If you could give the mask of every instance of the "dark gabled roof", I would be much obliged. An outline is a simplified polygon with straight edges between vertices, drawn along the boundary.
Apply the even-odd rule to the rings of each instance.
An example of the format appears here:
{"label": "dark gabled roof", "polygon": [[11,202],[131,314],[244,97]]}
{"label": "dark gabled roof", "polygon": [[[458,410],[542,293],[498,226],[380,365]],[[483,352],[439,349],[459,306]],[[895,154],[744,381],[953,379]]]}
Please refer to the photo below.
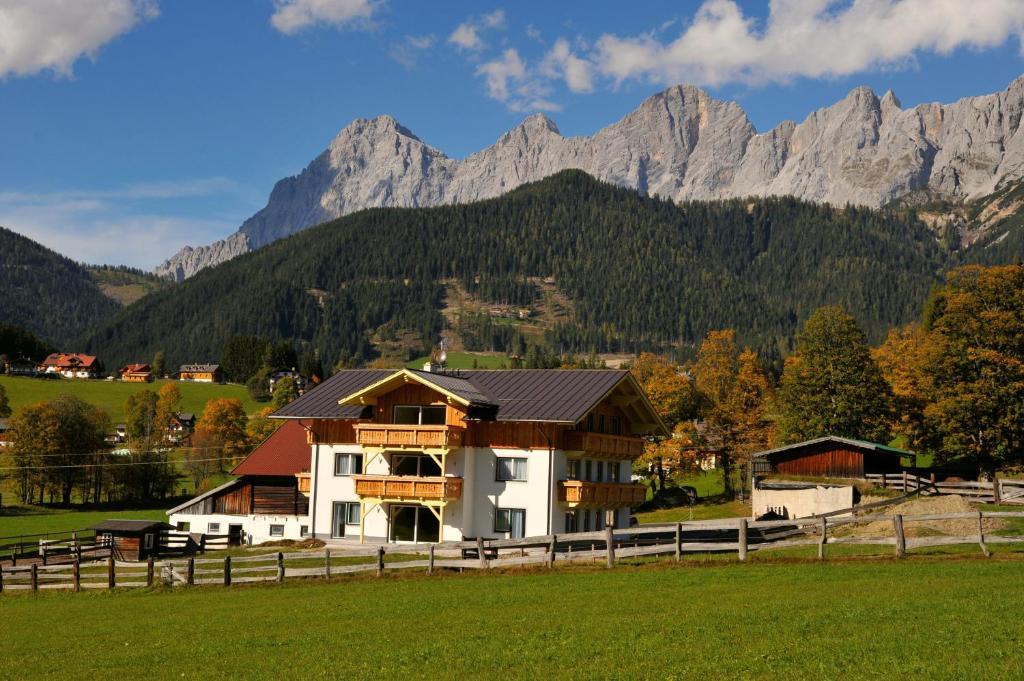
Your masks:
{"label": "dark gabled roof", "polygon": [[[531,421],[575,424],[624,380],[632,381],[627,371],[606,369],[577,370],[571,369],[463,370],[450,373],[421,372],[410,370],[357,370],[341,371],[274,414],[274,418],[359,418],[365,408],[360,405],[340,406],[337,401],[348,398],[355,400],[357,393],[402,373],[415,375],[416,379],[458,396],[469,404],[497,407],[495,419],[499,421]],[[651,408],[652,420],[661,429],[660,421]]]}
{"label": "dark gabled roof", "polygon": [[306,391],[303,395],[274,413],[274,418],[313,418],[356,419],[361,415],[363,408],[359,406],[340,406],[337,401],[345,396],[359,391],[393,374],[395,370],[363,370],[341,370],[315,387]]}
{"label": "dark gabled roof", "polygon": [[913,452],[908,451],[873,442],[835,436],[825,436],[760,452],[753,455],[755,459],[767,458],[776,454],[795,451],[804,448],[830,442],[847,446],[866,451],[870,451],[899,456],[914,456]]}
{"label": "dark gabled roof", "polygon": [[104,521],[90,528],[99,531],[141,532],[151,529],[172,529],[172,526],[165,522],[152,520],[120,520],[117,519]]}
{"label": "dark gabled roof", "polygon": [[220,365],[216,364],[187,364],[179,366],[179,373],[185,372],[188,373],[196,373],[194,372],[204,373],[208,372],[212,373],[220,370]]}
{"label": "dark gabled roof", "polygon": [[542,421],[576,423],[623,379],[627,377],[628,372],[624,370],[519,369],[515,370],[475,370],[460,372],[463,376],[495,400],[499,407],[497,417],[498,421]]}
{"label": "dark gabled roof", "polygon": [[290,476],[310,469],[311,448],[307,441],[306,429],[297,421],[290,420],[285,422],[231,471],[231,475]]}

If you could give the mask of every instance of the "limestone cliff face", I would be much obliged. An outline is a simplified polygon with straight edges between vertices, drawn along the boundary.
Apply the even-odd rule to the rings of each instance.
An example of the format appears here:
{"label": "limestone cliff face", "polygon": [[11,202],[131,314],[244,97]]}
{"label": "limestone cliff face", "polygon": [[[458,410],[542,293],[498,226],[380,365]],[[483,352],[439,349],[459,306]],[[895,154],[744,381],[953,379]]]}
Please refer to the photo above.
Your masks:
{"label": "limestone cliff face", "polygon": [[964,99],[949,105],[927,104],[904,110],[891,91],[880,98],[868,88],[856,88],[842,101],[814,112],[799,124],[787,121],[764,133],[758,133],[738,104],[717,100],[695,87],[677,85],[651,97],[624,118],[589,137],[564,137],[550,118],[536,114],[505,134],[493,145],[462,160],[452,159],[421,141],[390,116],[352,122],[299,175],[277,182],[265,207],[243,223],[236,235],[206,247],[187,247],[160,266],[156,272],[181,280],[202,269],[316,224],[368,207],[441,205],[489,198],[565,169],[581,169],[599,179],[662,197],[678,200],[777,195],[790,195],[810,201],[877,207],[919,191],[960,201],[989,194],[1005,181],[1024,177],[1024,133],[1020,125],[1024,99],[1024,76],[999,93]]}

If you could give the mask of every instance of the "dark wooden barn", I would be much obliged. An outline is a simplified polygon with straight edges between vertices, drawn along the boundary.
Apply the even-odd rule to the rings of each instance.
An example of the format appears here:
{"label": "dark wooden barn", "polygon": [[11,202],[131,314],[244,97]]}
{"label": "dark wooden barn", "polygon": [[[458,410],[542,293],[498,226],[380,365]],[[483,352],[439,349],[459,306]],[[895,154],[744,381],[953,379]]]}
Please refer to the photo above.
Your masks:
{"label": "dark wooden barn", "polygon": [[147,560],[151,556],[159,556],[161,541],[161,533],[172,528],[168,523],[149,520],[107,520],[93,527],[96,533],[97,539],[106,538],[113,542],[114,555],[118,560],[133,561]]}
{"label": "dark wooden barn", "polygon": [[807,477],[842,478],[862,479],[868,474],[899,473],[902,469],[901,461],[905,456],[914,461],[914,453],[875,443],[833,436],[827,436],[758,453],[752,457],[752,475],[774,474]]}

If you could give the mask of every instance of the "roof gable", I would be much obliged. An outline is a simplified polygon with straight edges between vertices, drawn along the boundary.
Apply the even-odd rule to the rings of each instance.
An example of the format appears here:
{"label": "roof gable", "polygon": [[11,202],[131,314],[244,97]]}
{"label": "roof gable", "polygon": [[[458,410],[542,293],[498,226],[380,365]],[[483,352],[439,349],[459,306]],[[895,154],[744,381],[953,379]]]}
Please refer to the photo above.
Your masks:
{"label": "roof gable", "polygon": [[311,449],[307,439],[306,429],[297,421],[291,420],[284,423],[231,471],[231,475],[255,475],[290,476],[310,469]]}
{"label": "roof gable", "polygon": [[801,449],[827,443],[841,444],[858,450],[882,453],[900,457],[909,456],[915,456],[912,452],[877,443],[838,436],[829,435],[760,452],[752,456],[756,459],[764,459],[776,454],[795,452]]}

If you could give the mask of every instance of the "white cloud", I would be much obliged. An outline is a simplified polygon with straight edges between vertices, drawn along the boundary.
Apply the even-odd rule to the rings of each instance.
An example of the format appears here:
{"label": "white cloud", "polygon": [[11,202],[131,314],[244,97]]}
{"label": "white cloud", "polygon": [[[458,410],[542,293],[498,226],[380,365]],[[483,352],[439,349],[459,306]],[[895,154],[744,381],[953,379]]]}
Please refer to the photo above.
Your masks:
{"label": "white cloud", "polygon": [[283,34],[293,35],[305,29],[319,25],[331,26],[337,28],[368,22],[382,3],[377,0],[274,0],[275,11],[270,20],[272,25]]}
{"label": "white cloud", "polygon": [[480,32],[485,29],[497,30],[505,28],[505,12],[501,9],[497,9],[478,18],[472,18],[460,23],[448,38],[448,42],[454,45],[460,50],[478,51],[486,45],[480,36]]}
{"label": "white cloud", "polygon": [[533,111],[556,111],[562,108],[547,98],[551,90],[539,80],[533,76],[516,49],[508,47],[499,58],[481,64],[475,73],[484,77],[488,96],[507,105],[511,110],[520,112]]}
{"label": "white cloud", "polygon": [[433,46],[437,38],[432,34],[420,36],[406,35],[403,40],[393,43],[390,49],[390,54],[393,59],[409,69],[414,69],[418,63],[419,54]]}
{"label": "white cloud", "polygon": [[159,13],[156,0],[1,0],[0,5],[0,79],[11,75],[26,76],[48,70],[61,77],[72,77],[74,63],[83,56],[94,59],[102,46],[130,30],[143,21],[155,18]]}
{"label": "white cloud", "polygon": [[240,220],[234,217],[212,218],[197,218],[181,214],[183,203],[206,200],[220,206],[226,194],[239,191],[236,184],[222,177],[176,182],[144,183],[104,190],[75,189],[43,193],[0,191],[0,225],[25,235],[77,261],[100,264],[125,264],[150,270],[187,243],[204,244],[222,238],[236,228]]}
{"label": "white cloud", "polygon": [[676,39],[664,43],[653,33],[626,37],[608,34],[599,39],[592,57],[601,73],[619,83],[632,78],[664,83],[690,82],[714,86],[729,82],[756,84],[787,81],[797,77],[842,77],[870,69],[909,63],[919,51],[946,54],[958,48],[991,48],[1024,34],[1024,3],[1019,0],[804,0],[771,0],[768,20],[761,27],[732,0],[707,0]]}
{"label": "white cloud", "polygon": [[588,93],[594,90],[593,74],[594,68],[592,63],[574,54],[567,40],[563,38],[559,38],[551,49],[545,56],[540,66],[540,71],[545,77],[554,79],[559,78],[563,79],[571,92],[578,93]]}

